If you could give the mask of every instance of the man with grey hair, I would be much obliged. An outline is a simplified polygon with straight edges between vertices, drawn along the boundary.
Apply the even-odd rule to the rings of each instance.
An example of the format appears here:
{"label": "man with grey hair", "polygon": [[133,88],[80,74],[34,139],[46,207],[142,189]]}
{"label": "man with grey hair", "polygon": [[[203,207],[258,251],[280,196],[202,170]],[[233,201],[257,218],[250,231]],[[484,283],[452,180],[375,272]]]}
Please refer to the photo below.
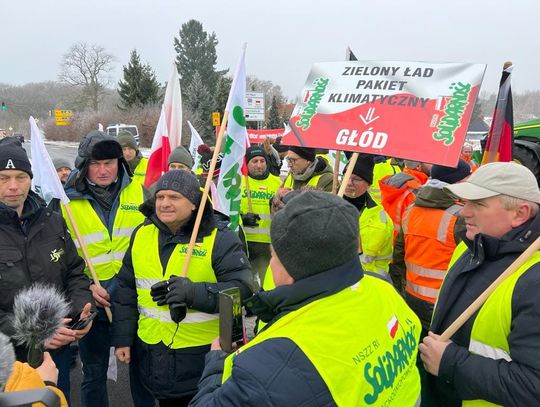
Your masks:
{"label": "man with grey hair", "polygon": [[494,291],[476,314],[472,317],[447,341],[442,341],[438,335],[445,331],[474,300],[520,255],[540,236],[540,219],[537,215],[540,201],[540,192],[536,179],[530,170],[514,162],[498,162],[481,166],[467,181],[447,186],[448,190],[465,201],[461,212],[466,224],[464,240],[456,248],[436,304],[429,334],[420,346],[421,358],[429,374],[431,398],[426,405],[449,406],[461,406],[463,400],[474,400],[471,404],[486,402],[508,406],[536,406],[540,397],[540,300],[540,251],[535,253]]}

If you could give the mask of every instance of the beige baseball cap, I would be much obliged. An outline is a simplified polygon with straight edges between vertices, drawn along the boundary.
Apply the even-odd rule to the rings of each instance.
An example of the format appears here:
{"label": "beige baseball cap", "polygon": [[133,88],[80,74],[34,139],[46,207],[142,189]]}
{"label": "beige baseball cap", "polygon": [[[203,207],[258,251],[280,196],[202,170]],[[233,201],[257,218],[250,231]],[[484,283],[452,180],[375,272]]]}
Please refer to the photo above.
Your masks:
{"label": "beige baseball cap", "polygon": [[479,167],[465,182],[449,185],[444,188],[463,199],[470,200],[477,200],[492,197],[498,195],[505,195],[533,202],[540,204],[540,190],[535,176],[528,168],[514,162],[494,162]]}

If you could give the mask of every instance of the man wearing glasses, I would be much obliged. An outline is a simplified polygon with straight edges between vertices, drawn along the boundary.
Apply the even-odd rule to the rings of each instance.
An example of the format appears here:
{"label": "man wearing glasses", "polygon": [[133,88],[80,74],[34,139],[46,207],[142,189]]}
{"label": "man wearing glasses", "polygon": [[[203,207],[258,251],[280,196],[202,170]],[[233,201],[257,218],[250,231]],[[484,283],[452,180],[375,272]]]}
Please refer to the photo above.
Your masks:
{"label": "man wearing glasses", "polygon": [[316,156],[315,149],[302,147],[290,146],[286,157],[289,167],[289,173],[283,184],[283,188],[290,190],[297,190],[307,185],[313,189],[329,192],[332,192],[333,170],[324,158]]}

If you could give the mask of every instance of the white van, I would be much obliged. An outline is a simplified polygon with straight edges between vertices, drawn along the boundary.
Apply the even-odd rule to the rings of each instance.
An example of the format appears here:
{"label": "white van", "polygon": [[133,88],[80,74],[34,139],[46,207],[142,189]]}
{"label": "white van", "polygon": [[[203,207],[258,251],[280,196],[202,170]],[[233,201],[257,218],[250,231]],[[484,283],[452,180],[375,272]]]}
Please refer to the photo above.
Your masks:
{"label": "white van", "polygon": [[136,125],[121,124],[112,124],[114,125],[109,125],[106,129],[106,133],[111,136],[116,137],[121,130],[126,130],[130,131],[133,135],[138,145],[140,144],[140,137],[138,131],[138,129]]}

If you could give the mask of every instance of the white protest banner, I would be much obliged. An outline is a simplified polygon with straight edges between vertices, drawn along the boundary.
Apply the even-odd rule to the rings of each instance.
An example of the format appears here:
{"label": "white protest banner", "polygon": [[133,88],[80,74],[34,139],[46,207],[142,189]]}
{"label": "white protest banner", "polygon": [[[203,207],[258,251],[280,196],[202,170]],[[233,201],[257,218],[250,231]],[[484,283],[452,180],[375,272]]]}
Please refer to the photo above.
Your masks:
{"label": "white protest banner", "polygon": [[452,166],[456,165],[485,70],[485,64],[412,62],[402,61],[341,61],[343,62],[316,63],[312,68],[299,100],[290,119],[290,130],[283,139],[281,144],[364,152]]}

